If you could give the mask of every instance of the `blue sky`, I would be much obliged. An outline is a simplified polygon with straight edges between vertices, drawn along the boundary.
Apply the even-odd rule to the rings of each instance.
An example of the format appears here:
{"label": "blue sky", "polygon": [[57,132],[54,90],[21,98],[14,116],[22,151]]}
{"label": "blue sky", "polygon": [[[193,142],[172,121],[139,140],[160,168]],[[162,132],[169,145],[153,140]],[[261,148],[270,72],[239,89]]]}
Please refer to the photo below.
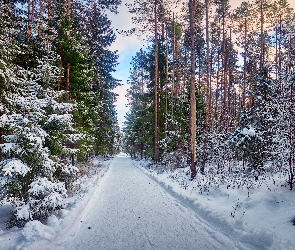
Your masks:
{"label": "blue sky", "polygon": [[[129,86],[127,84],[127,80],[129,76],[130,63],[134,55],[139,51],[142,46],[142,42],[135,36],[126,37],[116,33],[117,37],[116,41],[112,45],[110,49],[113,50],[118,50],[119,58],[118,62],[119,64],[116,68],[116,72],[112,73],[114,77],[122,81],[122,86],[116,88],[116,89],[113,91],[119,95],[116,104],[117,105],[118,121],[121,128],[125,119],[124,117],[129,108],[126,107],[127,101],[125,96],[127,92],[126,92]],[[126,2],[131,3],[134,1],[132,0],[122,0],[122,4],[119,7],[119,13],[116,15],[112,13],[108,13],[110,19],[115,30],[126,30],[130,29],[134,27],[131,20],[131,14],[129,14],[125,5]]]}

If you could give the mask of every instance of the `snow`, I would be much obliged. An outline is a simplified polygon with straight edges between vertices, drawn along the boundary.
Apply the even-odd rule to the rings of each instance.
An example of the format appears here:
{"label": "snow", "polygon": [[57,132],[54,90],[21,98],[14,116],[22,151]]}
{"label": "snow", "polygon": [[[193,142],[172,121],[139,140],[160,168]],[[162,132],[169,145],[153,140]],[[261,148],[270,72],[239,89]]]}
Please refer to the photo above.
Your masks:
{"label": "snow", "polygon": [[[215,225],[219,225],[227,231],[229,235],[238,230],[243,232],[244,236],[240,236],[239,241],[252,245],[252,249],[295,249],[295,240],[294,238],[295,228],[292,221],[295,219],[295,193],[286,187],[286,176],[278,175],[263,181],[254,182],[252,186],[247,185],[238,187],[233,185],[229,187],[225,185],[207,186],[197,181],[189,181],[188,169],[179,169],[172,173],[170,171],[160,170],[155,167],[142,167],[142,170],[159,184],[184,201],[192,206],[205,220],[210,222]],[[147,162],[141,162],[140,165],[147,166]]]}
{"label": "snow", "polygon": [[25,206],[20,207],[17,209],[17,213],[16,215],[18,219],[24,219],[26,220],[30,218],[30,214],[29,207],[27,205],[23,205]]}
{"label": "snow", "polygon": [[33,181],[30,185],[29,193],[30,193],[37,196],[40,194],[50,194],[55,191],[61,192],[63,195],[66,191],[64,187],[64,183],[55,183],[50,181],[45,177],[41,178],[40,176],[37,180]]}
{"label": "snow", "polygon": [[0,144],[1,149],[3,153],[7,153],[11,151],[17,151],[18,145],[15,143],[2,143],[4,144]]}
{"label": "snow", "polygon": [[63,114],[61,115],[53,114],[49,116],[49,118],[45,124],[45,126],[46,126],[52,123],[56,124],[57,126],[64,127],[62,126],[66,127],[71,128],[72,120],[72,115],[70,114]]}
{"label": "snow", "polygon": [[64,173],[70,174],[79,172],[79,169],[76,167],[72,165],[65,165],[63,168],[63,172],[66,172]]}
{"label": "snow", "polygon": [[28,222],[24,228],[13,228],[9,231],[5,229],[5,221],[9,217],[10,205],[4,204],[0,209],[0,226],[1,250],[12,249],[32,250],[39,249],[170,249],[295,249],[294,228],[292,221],[295,216],[295,193],[282,186],[281,177],[277,176],[255,189],[243,188],[211,187],[205,192],[201,192],[195,181],[191,182],[186,179],[187,169],[179,169],[172,173],[158,167],[147,168],[147,162],[133,161],[124,154],[120,154],[111,161],[104,161],[93,158],[92,165],[105,164],[92,175],[80,178],[75,184],[81,188],[66,198],[66,207],[47,219],[46,225],[36,220]]}
{"label": "snow", "polygon": [[256,133],[254,128],[251,126],[248,127],[250,128],[243,128],[243,130],[241,132],[242,135],[246,136],[255,137]]}
{"label": "snow", "polygon": [[31,169],[20,160],[18,159],[13,159],[11,160],[5,161],[3,165],[4,165],[2,171],[4,172],[4,176],[8,176],[13,177],[14,175],[18,175],[25,176],[29,171]]}
{"label": "snow", "polygon": [[35,242],[39,240],[40,238],[48,240],[50,240],[54,238],[56,231],[55,233],[54,229],[49,226],[45,225],[40,222],[35,220],[36,221],[31,221],[27,223],[22,231],[22,234],[24,238],[28,242]]}

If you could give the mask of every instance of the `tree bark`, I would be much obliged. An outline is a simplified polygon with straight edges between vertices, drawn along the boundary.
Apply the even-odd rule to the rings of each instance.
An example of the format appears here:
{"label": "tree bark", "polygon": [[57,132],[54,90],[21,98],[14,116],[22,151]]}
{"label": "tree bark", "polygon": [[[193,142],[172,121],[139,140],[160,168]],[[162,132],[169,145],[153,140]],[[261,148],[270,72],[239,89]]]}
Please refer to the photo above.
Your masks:
{"label": "tree bark", "polygon": [[205,0],[206,12],[206,84],[207,82],[206,91],[206,124],[209,125],[211,121],[211,104],[212,100],[211,87],[211,83],[210,60],[210,47],[209,28],[209,0]]}
{"label": "tree bark", "polygon": [[196,93],[195,86],[195,75],[196,67],[195,62],[196,64],[195,44],[194,40],[195,36],[195,20],[196,4],[195,0],[191,0],[189,1],[190,23],[190,29],[191,51],[191,61],[190,84],[190,108],[189,117],[190,137],[190,141],[189,139],[190,145],[190,161],[191,179],[194,179],[196,176],[196,100],[195,91]]}
{"label": "tree bark", "polygon": [[167,121],[168,109],[168,77],[169,71],[168,66],[169,68],[169,63],[168,52],[169,54],[168,45],[168,32],[166,29],[166,38],[165,36],[166,42],[166,52],[165,59],[166,63],[165,68],[165,100],[165,111],[166,115],[165,124],[165,134],[167,138],[168,125]]}
{"label": "tree bark", "polygon": [[173,70],[172,75],[172,103],[171,108],[172,118],[173,120],[174,112],[174,100],[175,84],[175,69],[176,69],[175,65],[176,59],[175,61],[176,55],[175,47],[176,43],[176,36],[175,31],[176,33],[175,26],[175,15],[173,11],[173,22],[172,20],[173,26],[173,67],[172,72]]}
{"label": "tree bark", "polygon": [[67,63],[66,66],[66,84],[65,88],[66,94],[66,102],[68,103],[70,99],[70,95],[69,90],[70,92],[69,88],[70,84],[70,63]]}
{"label": "tree bark", "polygon": [[27,4],[28,12],[28,37],[27,39],[28,43],[31,41],[32,33],[33,17],[34,13],[34,0],[31,1],[29,0]]}
{"label": "tree bark", "polygon": [[154,89],[154,161],[157,162],[159,161],[159,140],[158,121],[158,31],[157,27],[158,23],[157,18],[157,0],[155,0],[154,12],[155,24],[154,33],[155,31],[154,37],[155,35],[155,70]]}
{"label": "tree bark", "polygon": [[245,17],[244,24],[244,57],[243,74],[243,82],[242,99],[242,106],[243,110],[245,108],[246,100],[246,90],[247,72],[246,66],[247,64],[247,20]]}
{"label": "tree bark", "polygon": [[225,15],[224,5],[223,7],[222,18],[222,61],[223,75],[222,79],[223,83],[223,100],[222,117],[221,121],[224,129],[227,129],[228,115],[228,104],[229,100],[228,95],[229,97],[228,88],[228,62],[227,48],[227,44],[225,28],[226,24]]}
{"label": "tree bark", "polygon": [[[69,61],[66,65],[66,84],[65,88],[66,92],[66,102],[69,102],[70,98],[70,64]],[[71,0],[68,0],[67,3],[67,18],[70,19],[71,11]],[[70,30],[68,30],[68,37],[70,34]]]}
{"label": "tree bark", "polygon": [[265,49],[265,45],[264,30],[264,10],[263,6],[264,4],[264,0],[261,0],[260,5],[260,24],[261,22],[260,29],[261,41],[261,45],[260,62],[260,68],[259,66],[260,72],[261,72],[264,66]]}
{"label": "tree bark", "polygon": [[[291,191],[293,188],[294,173],[293,166],[293,146],[292,148],[293,142],[293,124],[292,119],[288,118],[290,119],[289,130],[289,143],[290,147],[289,160],[289,185]],[[290,108],[289,112],[290,116],[288,117],[292,117],[293,115],[293,89],[291,84],[290,89]]]}

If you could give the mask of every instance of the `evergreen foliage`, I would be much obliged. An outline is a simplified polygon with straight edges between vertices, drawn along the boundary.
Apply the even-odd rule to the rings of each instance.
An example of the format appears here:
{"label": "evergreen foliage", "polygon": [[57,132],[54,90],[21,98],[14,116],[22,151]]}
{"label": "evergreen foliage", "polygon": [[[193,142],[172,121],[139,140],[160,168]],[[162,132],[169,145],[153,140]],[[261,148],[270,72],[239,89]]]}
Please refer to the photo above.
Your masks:
{"label": "evergreen foliage", "polygon": [[[125,138],[125,150],[134,157],[152,157],[155,146],[153,140],[153,111],[157,110],[161,163],[168,164],[172,169],[192,165],[191,174],[194,174],[194,167],[189,160],[193,143],[188,141],[194,136],[191,130],[195,123],[190,120],[189,112],[192,107],[189,84],[192,79],[195,83],[197,112],[196,121],[197,125],[196,138],[197,171],[201,174],[206,174],[206,168],[211,172],[231,174],[231,169],[237,169],[233,164],[242,166],[238,174],[257,179],[266,173],[281,172],[288,177],[287,182],[292,190],[294,182],[294,89],[293,81],[294,69],[294,11],[286,1],[244,1],[237,9],[232,9],[230,5],[231,1],[181,1],[182,9],[180,13],[171,13],[163,1],[154,1],[139,8],[138,4],[142,1],[138,0],[130,6],[130,12],[135,15],[133,19],[139,33],[147,28],[156,32],[155,36],[148,36],[149,46],[145,51],[141,51],[133,58],[130,76],[130,88],[128,93],[130,110],[126,117]],[[153,108],[154,60],[157,39],[158,41],[158,109]],[[153,14],[152,18],[146,19],[148,13]]]}
{"label": "evergreen foliage", "polygon": [[12,215],[7,227],[24,226],[27,221],[36,219],[44,220],[54,211],[63,207],[68,188],[78,172],[77,161],[86,161],[90,154],[116,154],[120,148],[120,130],[117,123],[114,103],[117,96],[111,91],[120,83],[110,75],[116,64],[117,54],[107,49],[116,38],[110,27],[110,22],[105,14],[106,8],[115,11],[120,1],[107,1],[103,2],[89,1],[84,2],[76,1],[65,2],[57,1],[44,2],[40,1],[1,1],[0,10],[0,100],[0,130],[1,134],[0,175],[0,203],[9,202],[13,207]]}

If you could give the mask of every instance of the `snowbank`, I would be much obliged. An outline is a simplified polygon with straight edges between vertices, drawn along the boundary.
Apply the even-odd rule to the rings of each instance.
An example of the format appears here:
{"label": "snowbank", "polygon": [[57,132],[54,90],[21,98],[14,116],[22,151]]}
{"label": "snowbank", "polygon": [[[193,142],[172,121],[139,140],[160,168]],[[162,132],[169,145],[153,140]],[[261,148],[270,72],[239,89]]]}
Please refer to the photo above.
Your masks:
{"label": "snowbank", "polygon": [[[89,164],[90,171],[90,175],[86,175],[77,180],[73,185],[75,191],[66,199],[66,205],[64,209],[59,210],[56,214],[51,216],[47,219],[46,224],[43,224],[39,221],[31,221],[26,224],[24,228],[19,228],[15,227],[9,230],[5,229],[5,222],[9,219],[11,210],[12,210],[11,206],[7,204],[0,206],[0,232],[1,244],[0,249],[5,250],[16,249],[20,250],[47,249],[51,249],[54,244],[51,240],[62,236],[64,231],[76,226],[75,223],[87,206],[91,197],[97,186],[108,169],[109,163],[111,162],[96,157],[91,160]],[[53,249],[60,249],[58,245]],[[52,242],[49,246],[48,242]]]}
{"label": "snowbank", "polygon": [[211,224],[219,228],[224,232],[228,232],[228,236],[243,243],[250,246],[251,249],[295,249],[295,192],[289,190],[286,186],[286,178],[278,174],[272,177],[266,178],[251,186],[247,185],[227,185],[218,184],[218,179],[214,184],[207,181],[201,181],[202,175],[198,176],[199,180],[189,181],[189,168],[184,168],[171,171],[167,168],[153,165],[149,162],[145,161],[133,161],[136,165],[169,192],[187,206],[189,207]]}

